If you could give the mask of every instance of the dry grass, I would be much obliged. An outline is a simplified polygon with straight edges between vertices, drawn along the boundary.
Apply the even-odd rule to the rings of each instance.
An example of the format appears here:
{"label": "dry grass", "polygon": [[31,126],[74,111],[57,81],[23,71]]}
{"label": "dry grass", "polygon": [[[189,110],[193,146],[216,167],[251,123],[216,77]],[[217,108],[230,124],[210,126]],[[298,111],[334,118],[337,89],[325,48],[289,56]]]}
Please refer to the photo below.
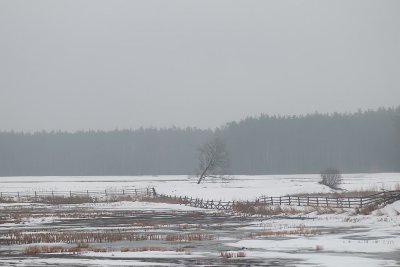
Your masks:
{"label": "dry grass", "polygon": [[227,258],[235,258],[246,257],[246,255],[244,251],[233,252],[225,251],[221,251],[220,253],[220,257]]}
{"label": "dry grass", "polygon": [[354,211],[354,214],[358,214],[367,215],[371,214],[372,212],[382,207],[380,205],[376,203],[375,203],[373,204],[368,205],[358,208],[357,207]]}
{"label": "dry grass", "polygon": [[80,247],[79,245],[75,247],[70,247],[68,248],[60,246],[38,246],[34,245],[36,246],[30,246],[25,249],[25,254],[30,255],[40,254],[51,253],[70,253],[75,254],[85,252],[111,252],[112,250],[108,248],[101,248],[88,246]]}
{"label": "dry grass", "polygon": [[169,242],[180,241],[184,241],[189,242],[194,241],[211,240],[216,238],[214,236],[201,233],[202,234],[194,234],[190,233],[188,234],[174,234],[166,235],[165,237],[165,241],[171,241]]}
{"label": "dry grass", "polygon": [[6,239],[6,245],[17,244],[48,243],[55,243],[60,242],[72,244],[103,243],[108,243],[120,241],[130,241],[128,242],[136,241],[157,240],[173,242],[178,241],[189,242],[194,241],[211,240],[216,238],[212,235],[210,235],[199,233],[174,234],[144,233],[139,233],[122,231],[86,232],[51,232],[23,233],[16,231],[3,235]]}
{"label": "dry grass", "polygon": [[250,233],[248,236],[252,238],[263,237],[274,237],[295,236],[308,236],[321,235],[321,231],[317,229],[310,228],[306,228],[303,224],[298,227],[293,229],[279,230],[265,230],[257,232]]}
{"label": "dry grass", "polygon": [[257,215],[266,215],[268,216],[284,214],[285,215],[293,215],[302,213],[304,211],[298,210],[292,207],[278,206],[254,205],[256,204],[249,202],[239,202],[233,206],[232,209],[235,212],[244,214]]}
{"label": "dry grass", "polygon": [[[41,246],[37,245],[33,246],[29,246],[24,250],[25,254],[30,255],[40,254],[55,253],[70,253],[74,254],[86,252],[94,252],[99,253],[110,252],[114,252],[115,250],[111,248],[102,248],[90,246],[89,244],[79,244],[74,247],[52,246]],[[173,249],[174,248],[169,248],[158,246],[144,246],[142,247],[135,247],[133,248],[123,247],[119,250],[122,252],[143,252],[154,251],[163,252],[168,251],[183,252],[187,255],[191,255],[191,251],[180,247]]]}

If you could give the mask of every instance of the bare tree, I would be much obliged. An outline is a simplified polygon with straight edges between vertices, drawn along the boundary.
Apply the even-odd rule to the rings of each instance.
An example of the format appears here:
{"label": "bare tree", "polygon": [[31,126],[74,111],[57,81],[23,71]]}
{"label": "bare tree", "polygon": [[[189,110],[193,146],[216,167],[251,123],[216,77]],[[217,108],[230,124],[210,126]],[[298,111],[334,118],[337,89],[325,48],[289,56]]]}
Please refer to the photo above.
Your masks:
{"label": "bare tree", "polygon": [[198,181],[197,184],[200,184],[203,179],[207,177],[215,178],[219,178],[223,179],[227,177],[229,171],[230,161],[228,153],[226,149],[226,145],[221,138],[216,137],[209,142],[203,145],[200,149],[199,160],[199,164],[197,172]]}
{"label": "bare tree", "polygon": [[329,187],[333,189],[338,189],[338,187],[341,183],[342,182],[342,178],[341,174],[338,169],[332,168],[328,168],[321,172],[320,177],[321,175],[321,179],[320,183]]}

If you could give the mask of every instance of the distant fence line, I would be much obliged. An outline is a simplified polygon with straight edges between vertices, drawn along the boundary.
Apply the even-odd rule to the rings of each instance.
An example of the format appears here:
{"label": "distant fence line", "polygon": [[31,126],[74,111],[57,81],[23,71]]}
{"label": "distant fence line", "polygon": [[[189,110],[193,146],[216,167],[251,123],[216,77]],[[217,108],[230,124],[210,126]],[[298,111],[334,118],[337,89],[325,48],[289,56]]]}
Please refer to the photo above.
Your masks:
{"label": "distant fence line", "polygon": [[316,196],[285,196],[275,197],[263,196],[253,201],[225,201],[207,200],[200,198],[195,198],[184,196],[174,196],[161,194],[157,194],[155,188],[147,187],[149,188],[129,188],[96,190],[66,191],[60,191],[50,190],[46,191],[12,192],[0,192],[0,201],[16,201],[39,202],[45,199],[50,201],[58,197],[69,198],[94,198],[123,197],[147,197],[163,199],[169,202],[200,208],[208,209],[227,210],[233,210],[237,205],[268,206],[308,206],[323,207],[346,208],[358,208],[370,205],[383,204],[390,204],[400,199],[400,190],[386,191],[360,197],[338,197]]}
{"label": "distant fence line", "polygon": [[387,204],[392,203],[400,199],[400,190],[396,190],[392,191],[385,191],[370,195],[366,196],[358,197],[337,197],[315,196],[293,196],[271,197],[263,196],[259,199],[266,205],[278,205],[301,206],[323,206],[327,207],[348,208],[356,208],[365,206],[369,205],[382,204]]}
{"label": "distant fence line", "polygon": [[386,191],[362,197],[337,197],[315,196],[293,196],[271,197],[263,196],[254,201],[225,201],[207,200],[200,198],[194,198],[185,196],[157,195],[158,198],[163,198],[168,201],[189,206],[208,209],[227,210],[235,209],[235,206],[241,205],[254,206],[280,206],[284,205],[289,206],[307,206],[322,207],[345,208],[361,208],[368,205],[387,204],[400,200],[400,190],[395,191]]}
{"label": "distant fence line", "polygon": [[38,201],[45,199],[49,199],[49,200],[61,197],[64,198],[76,198],[80,197],[95,198],[103,198],[121,196],[133,196],[137,197],[144,196],[152,196],[155,192],[155,188],[122,188],[118,189],[91,190],[71,191],[73,190],[65,191],[50,190],[30,191],[4,192],[0,192],[0,201],[13,201],[13,200],[33,202]]}

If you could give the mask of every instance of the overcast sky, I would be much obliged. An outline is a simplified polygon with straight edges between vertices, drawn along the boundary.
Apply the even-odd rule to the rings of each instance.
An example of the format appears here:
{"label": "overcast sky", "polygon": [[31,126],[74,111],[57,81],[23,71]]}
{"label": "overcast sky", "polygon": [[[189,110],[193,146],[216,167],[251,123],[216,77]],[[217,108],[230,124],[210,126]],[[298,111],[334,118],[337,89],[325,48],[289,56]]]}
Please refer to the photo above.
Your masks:
{"label": "overcast sky", "polygon": [[255,1],[191,0],[93,1],[30,1],[2,0],[0,4],[0,130],[57,130],[102,129],[180,126],[215,127],[230,121],[261,114],[297,114],[315,112],[352,111],[383,106],[398,106],[400,102],[400,1]]}

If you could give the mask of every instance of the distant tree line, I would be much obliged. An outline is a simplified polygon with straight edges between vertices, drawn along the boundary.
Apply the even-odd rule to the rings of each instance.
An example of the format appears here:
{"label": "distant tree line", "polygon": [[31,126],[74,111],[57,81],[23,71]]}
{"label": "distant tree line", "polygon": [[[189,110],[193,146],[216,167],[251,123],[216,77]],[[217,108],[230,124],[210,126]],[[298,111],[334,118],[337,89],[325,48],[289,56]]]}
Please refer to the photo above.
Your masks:
{"label": "distant tree line", "polygon": [[198,161],[198,149],[216,135],[223,138],[230,156],[232,174],[278,174],[301,173],[317,173],[328,167],[338,168],[342,172],[391,172],[400,171],[400,107],[398,108],[385,108],[355,113],[313,114],[301,116],[272,116],[264,115],[254,118],[248,118],[238,122],[232,122],[214,130],[203,130],[195,128],[148,129],[104,131],[85,131],[72,133],[62,132],[38,132],[34,133],[0,132],[0,176],[39,175],[150,175],[173,174],[194,174]]}

